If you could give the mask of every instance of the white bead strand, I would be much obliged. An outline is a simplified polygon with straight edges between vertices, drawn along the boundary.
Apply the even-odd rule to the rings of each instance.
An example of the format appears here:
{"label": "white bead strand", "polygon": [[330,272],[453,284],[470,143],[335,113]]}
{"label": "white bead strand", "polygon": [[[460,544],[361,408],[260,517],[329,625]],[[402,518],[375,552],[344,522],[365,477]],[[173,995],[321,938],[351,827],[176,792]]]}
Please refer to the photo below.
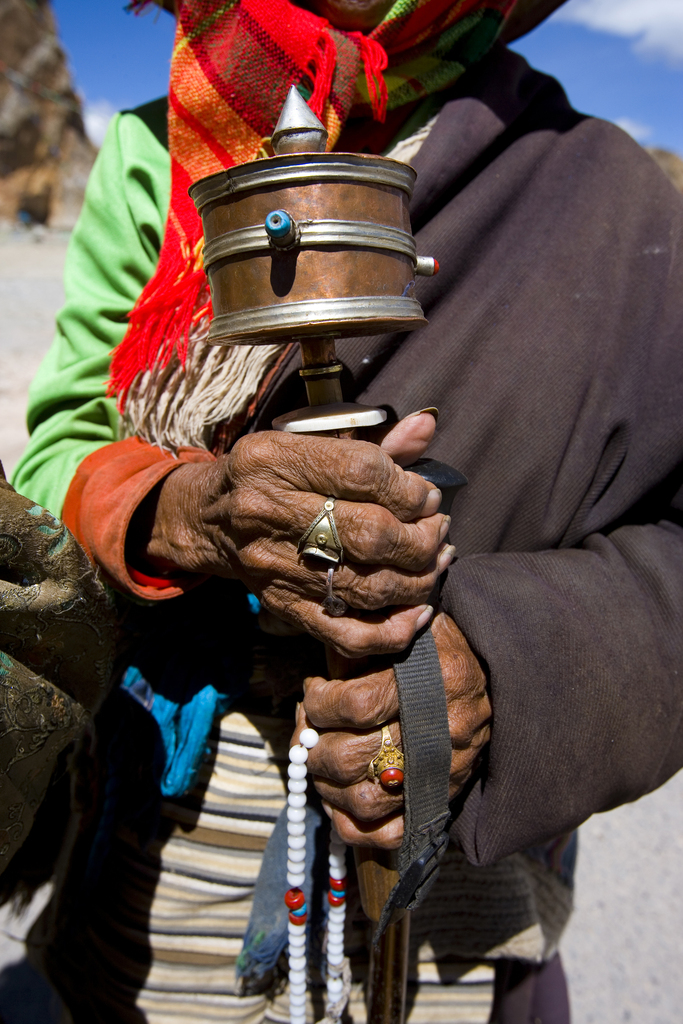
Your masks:
{"label": "white bead strand", "polygon": [[343,947],[346,907],[346,893],[344,879],[346,875],[346,849],[335,829],[331,827],[329,850],[329,863],[330,887],[328,898],[330,904],[328,922],[327,945],[327,1006],[337,1004],[342,996],[344,987],[342,976],[344,963],[344,954]]}
{"label": "white bead strand", "polygon": [[[300,733],[300,742],[289,750],[287,826],[288,840],[287,863],[287,880],[290,887],[284,898],[289,911],[288,935],[289,939],[289,990],[290,1024],[306,1024],[306,937],[307,907],[304,894],[301,888],[305,880],[306,839],[305,832],[306,784],[308,751],[317,744],[319,737],[315,730],[308,728]],[[339,1019],[348,994],[348,978],[346,997],[344,979],[344,938],[346,903],[345,879],[346,875],[346,847],[335,830],[331,827],[328,859],[330,880],[327,943],[327,1014],[325,1021]]]}
{"label": "white bead strand", "polygon": [[288,935],[289,939],[289,990],[290,1024],[306,1024],[306,933],[307,907],[304,894],[300,887],[304,884],[306,847],[305,825],[306,801],[306,764],[309,749],[316,745],[319,738],[317,732],[310,728],[302,731],[299,743],[289,750],[287,824],[288,840],[287,863],[287,881],[290,887],[284,898],[289,911]]}

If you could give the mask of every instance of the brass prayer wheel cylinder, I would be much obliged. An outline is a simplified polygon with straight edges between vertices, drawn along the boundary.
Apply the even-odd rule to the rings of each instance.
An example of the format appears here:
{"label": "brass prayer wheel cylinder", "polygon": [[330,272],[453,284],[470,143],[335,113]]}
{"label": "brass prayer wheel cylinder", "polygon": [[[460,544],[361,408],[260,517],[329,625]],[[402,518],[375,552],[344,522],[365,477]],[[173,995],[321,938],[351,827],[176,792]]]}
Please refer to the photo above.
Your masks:
{"label": "brass prayer wheel cylinder", "polygon": [[285,154],[240,165],[199,180],[189,190],[202,219],[205,240],[204,263],[210,284],[214,315],[208,338],[211,344],[267,344],[282,339],[329,336],[341,337],[411,330],[426,323],[420,304],[411,296],[416,274],[434,274],[435,262],[417,257],[409,219],[409,203],[416,175],[409,165],[387,158],[361,154],[305,152]]}

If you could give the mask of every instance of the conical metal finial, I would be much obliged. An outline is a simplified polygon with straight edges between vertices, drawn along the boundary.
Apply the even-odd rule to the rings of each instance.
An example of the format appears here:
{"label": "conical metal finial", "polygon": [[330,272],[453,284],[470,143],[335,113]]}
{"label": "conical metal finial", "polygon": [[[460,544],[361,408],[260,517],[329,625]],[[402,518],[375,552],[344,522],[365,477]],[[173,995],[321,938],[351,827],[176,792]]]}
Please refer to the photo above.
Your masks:
{"label": "conical metal finial", "polygon": [[292,86],[289,92],[272,135],[272,145],[276,155],[291,153],[325,152],[328,133],[323,124],[311,110],[296,88]]}

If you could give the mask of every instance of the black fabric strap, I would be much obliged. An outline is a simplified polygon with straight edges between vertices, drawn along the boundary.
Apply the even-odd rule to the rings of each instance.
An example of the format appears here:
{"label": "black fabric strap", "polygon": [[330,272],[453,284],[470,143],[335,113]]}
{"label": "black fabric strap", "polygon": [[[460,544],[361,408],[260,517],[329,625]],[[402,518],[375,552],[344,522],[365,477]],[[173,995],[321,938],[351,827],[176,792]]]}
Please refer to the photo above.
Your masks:
{"label": "black fabric strap", "polygon": [[413,909],[420,904],[436,880],[440,863],[448,843],[447,825],[450,817],[448,806],[451,747],[445,690],[435,642],[431,630],[427,629],[419,635],[394,665],[398,688],[400,721],[405,767],[404,795],[405,807],[405,825],[403,843],[398,856],[399,881],[392,891],[382,912],[375,936],[378,941],[396,909]]}

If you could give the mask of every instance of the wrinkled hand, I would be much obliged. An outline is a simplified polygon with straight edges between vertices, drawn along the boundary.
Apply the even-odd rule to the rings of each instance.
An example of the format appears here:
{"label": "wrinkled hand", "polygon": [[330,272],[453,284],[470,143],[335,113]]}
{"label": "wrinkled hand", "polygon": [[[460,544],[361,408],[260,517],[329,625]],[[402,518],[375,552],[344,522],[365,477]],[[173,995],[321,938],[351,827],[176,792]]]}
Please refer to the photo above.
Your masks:
{"label": "wrinkled hand", "polygon": [[[301,729],[310,724],[321,733],[319,743],[309,752],[308,767],[336,830],[344,841],[352,845],[399,848],[403,833],[402,794],[389,792],[377,781],[366,779],[367,766],[380,750],[380,725],[389,722],[393,742],[401,749],[400,727],[398,720],[398,695],[393,667],[371,667],[356,679],[329,681],[319,677],[308,679],[292,743],[296,743]],[[452,749],[450,784],[450,797],[455,796],[471,774],[478,756],[489,739],[491,710],[483,670],[454,621],[443,612],[435,617],[432,627],[445,684]]]}
{"label": "wrinkled hand", "polygon": [[[241,438],[229,453],[213,463],[184,464],[168,476],[155,498],[142,555],[156,569],[188,571],[241,579],[271,614],[311,634],[349,657],[402,651],[432,612],[425,603],[439,575],[452,559],[454,550],[444,542],[450,520],[437,513],[441,492],[414,474],[404,472],[391,456],[413,459],[422,454],[434,430],[434,419],[425,413],[402,421],[379,438],[380,444],[265,431]],[[297,543],[330,494],[337,498],[334,514],[346,562],[335,574],[333,591],[351,607],[345,618],[330,618],[321,609],[326,577],[325,569],[298,556]]]}

